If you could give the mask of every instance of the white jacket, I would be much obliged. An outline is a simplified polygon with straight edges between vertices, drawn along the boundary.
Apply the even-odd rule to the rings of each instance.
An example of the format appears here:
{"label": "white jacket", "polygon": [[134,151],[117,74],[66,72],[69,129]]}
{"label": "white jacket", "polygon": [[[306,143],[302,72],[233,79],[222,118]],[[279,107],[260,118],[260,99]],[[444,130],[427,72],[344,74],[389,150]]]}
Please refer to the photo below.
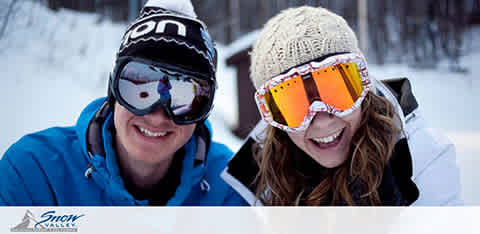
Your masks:
{"label": "white jacket", "polygon": [[[411,155],[413,171],[412,179],[419,190],[419,198],[411,205],[416,206],[436,206],[463,205],[463,201],[461,194],[460,172],[456,162],[456,153],[454,144],[437,130],[428,127],[424,119],[418,106],[405,116],[399,103],[390,90],[381,82],[376,82],[377,91],[383,94],[389,101],[393,103],[403,123],[405,135],[400,137],[406,137]],[[403,90],[406,94],[413,96],[407,79],[405,85],[407,90]]]}

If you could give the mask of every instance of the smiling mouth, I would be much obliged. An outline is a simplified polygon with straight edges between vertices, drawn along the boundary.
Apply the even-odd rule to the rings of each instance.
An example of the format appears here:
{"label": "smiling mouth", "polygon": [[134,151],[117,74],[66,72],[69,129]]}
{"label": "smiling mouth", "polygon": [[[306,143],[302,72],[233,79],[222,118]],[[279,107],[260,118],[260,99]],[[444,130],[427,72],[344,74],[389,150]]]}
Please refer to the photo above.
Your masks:
{"label": "smiling mouth", "polygon": [[317,146],[321,148],[328,148],[336,146],[341,140],[342,139],[345,128],[344,128],[339,131],[331,135],[326,137],[323,137],[313,138],[309,140],[314,143]]}
{"label": "smiling mouth", "polygon": [[162,137],[167,135],[169,133],[167,132],[154,132],[150,131],[147,129],[137,126],[137,128],[144,136],[151,137]]}

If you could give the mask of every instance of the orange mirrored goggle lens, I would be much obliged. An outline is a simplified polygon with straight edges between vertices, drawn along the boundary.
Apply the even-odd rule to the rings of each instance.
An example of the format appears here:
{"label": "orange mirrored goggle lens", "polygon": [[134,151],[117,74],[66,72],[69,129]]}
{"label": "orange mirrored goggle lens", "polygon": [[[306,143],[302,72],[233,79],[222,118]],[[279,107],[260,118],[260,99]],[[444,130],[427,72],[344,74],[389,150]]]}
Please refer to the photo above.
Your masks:
{"label": "orange mirrored goggle lens", "polygon": [[360,97],[363,90],[362,80],[356,62],[350,62],[342,64],[329,66],[325,68],[319,69],[302,76],[298,75],[279,84],[269,90],[265,96],[265,102],[268,107],[273,118],[277,123],[291,127],[297,127],[301,125],[306,115],[311,104],[315,101],[321,101],[339,110],[344,111],[352,107],[356,100]]}

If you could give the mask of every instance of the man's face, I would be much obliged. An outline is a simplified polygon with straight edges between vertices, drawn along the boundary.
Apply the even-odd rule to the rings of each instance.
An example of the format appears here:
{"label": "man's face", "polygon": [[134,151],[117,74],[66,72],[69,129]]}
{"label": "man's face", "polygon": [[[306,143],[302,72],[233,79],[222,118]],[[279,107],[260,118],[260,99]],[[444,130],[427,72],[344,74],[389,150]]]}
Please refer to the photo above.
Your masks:
{"label": "man's face", "polygon": [[149,114],[142,116],[137,116],[132,113],[116,102],[114,113],[114,123],[116,130],[116,149],[119,156],[125,161],[134,161],[147,166],[154,166],[171,159],[175,152],[185,145],[192,135],[197,124],[183,125],[176,125],[166,114],[163,108],[159,107]]}

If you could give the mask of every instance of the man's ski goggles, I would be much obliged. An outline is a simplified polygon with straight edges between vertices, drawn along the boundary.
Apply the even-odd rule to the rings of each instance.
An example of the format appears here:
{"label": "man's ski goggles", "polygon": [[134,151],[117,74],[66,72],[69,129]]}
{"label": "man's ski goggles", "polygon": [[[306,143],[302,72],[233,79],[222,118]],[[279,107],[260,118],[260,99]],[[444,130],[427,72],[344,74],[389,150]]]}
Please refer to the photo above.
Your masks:
{"label": "man's ski goggles", "polygon": [[256,91],[255,96],[256,102],[263,119],[273,126],[289,132],[299,132],[305,130],[317,112],[327,112],[340,117],[350,114],[361,105],[371,85],[368,75],[364,58],[361,55],[350,53],[328,57],[320,62],[311,62],[291,69],[287,72],[272,78]]}
{"label": "man's ski goggles", "polygon": [[169,117],[177,124],[190,124],[202,121],[206,119],[211,109],[216,87],[215,79],[206,75],[197,73],[164,63],[159,63],[143,59],[128,56],[118,58],[116,62],[116,66],[110,79],[110,89],[117,101],[128,110],[136,115],[145,115],[152,112],[157,107],[162,106]]}

